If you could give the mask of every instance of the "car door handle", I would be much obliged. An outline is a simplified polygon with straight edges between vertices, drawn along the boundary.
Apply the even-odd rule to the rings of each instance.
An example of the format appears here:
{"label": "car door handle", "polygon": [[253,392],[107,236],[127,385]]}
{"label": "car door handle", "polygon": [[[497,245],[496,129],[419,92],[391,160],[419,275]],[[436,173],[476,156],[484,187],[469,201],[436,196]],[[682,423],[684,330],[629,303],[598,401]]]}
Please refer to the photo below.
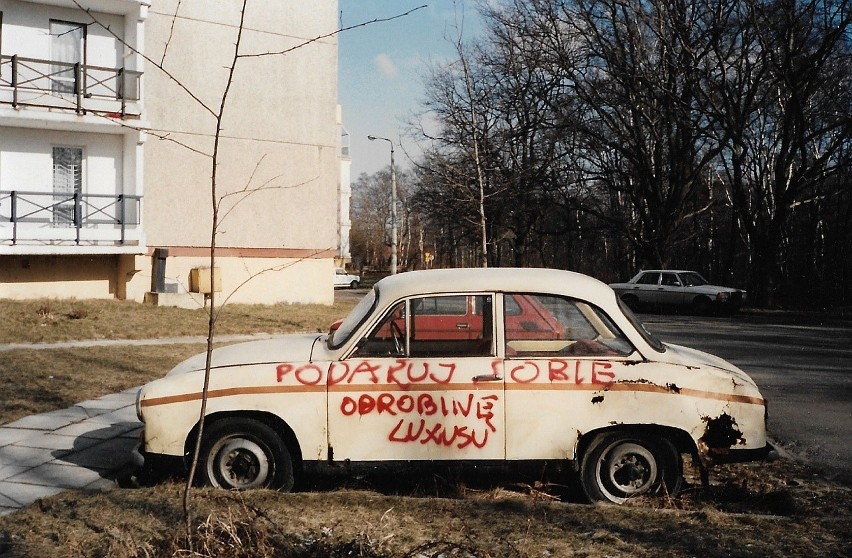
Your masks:
{"label": "car door handle", "polygon": [[467,329],[470,327],[468,323],[457,323],[456,326],[457,329]]}
{"label": "car door handle", "polygon": [[503,378],[501,376],[494,374],[487,375],[479,375],[472,378],[473,382],[485,382],[498,381],[502,381]]}

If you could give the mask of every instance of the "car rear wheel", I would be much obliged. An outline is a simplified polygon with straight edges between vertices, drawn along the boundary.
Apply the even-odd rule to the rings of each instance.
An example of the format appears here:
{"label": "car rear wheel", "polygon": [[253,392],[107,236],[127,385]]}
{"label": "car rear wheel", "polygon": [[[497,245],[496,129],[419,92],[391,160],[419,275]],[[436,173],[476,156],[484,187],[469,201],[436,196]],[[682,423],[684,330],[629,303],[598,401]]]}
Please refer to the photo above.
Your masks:
{"label": "car rear wheel", "polygon": [[679,488],[682,478],[682,463],[680,455],[672,444],[665,438],[656,439],[647,435],[628,432],[612,432],[596,436],[582,456],[580,472],[582,489],[591,502],[608,502],[620,504],[633,497],[648,495],[675,494]]}
{"label": "car rear wheel", "polygon": [[351,280],[350,286],[349,284],[350,289],[356,289],[358,286],[358,281],[354,280],[352,282]]}
{"label": "car rear wheel", "polygon": [[243,418],[230,418],[213,423],[204,437],[201,452],[201,469],[203,481],[213,487],[231,489],[267,488],[288,491],[292,489],[294,483],[293,462],[289,451],[284,442],[271,427],[264,423],[253,419]]}

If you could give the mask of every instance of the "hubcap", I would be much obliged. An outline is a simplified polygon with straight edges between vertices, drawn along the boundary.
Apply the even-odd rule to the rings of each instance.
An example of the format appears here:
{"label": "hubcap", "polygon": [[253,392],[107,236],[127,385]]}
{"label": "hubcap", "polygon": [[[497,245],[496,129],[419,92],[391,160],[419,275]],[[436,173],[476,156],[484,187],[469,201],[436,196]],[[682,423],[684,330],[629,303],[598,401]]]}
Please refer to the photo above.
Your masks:
{"label": "hubcap", "polygon": [[208,465],[209,471],[213,473],[210,478],[225,488],[245,489],[262,487],[269,481],[270,461],[263,449],[251,440],[236,438],[221,441],[211,452],[214,457]]}
{"label": "hubcap", "polygon": [[598,475],[600,487],[611,501],[620,503],[628,498],[649,492],[653,487],[658,475],[656,459],[649,449],[639,444],[631,442],[615,442],[607,451],[603,452]]}

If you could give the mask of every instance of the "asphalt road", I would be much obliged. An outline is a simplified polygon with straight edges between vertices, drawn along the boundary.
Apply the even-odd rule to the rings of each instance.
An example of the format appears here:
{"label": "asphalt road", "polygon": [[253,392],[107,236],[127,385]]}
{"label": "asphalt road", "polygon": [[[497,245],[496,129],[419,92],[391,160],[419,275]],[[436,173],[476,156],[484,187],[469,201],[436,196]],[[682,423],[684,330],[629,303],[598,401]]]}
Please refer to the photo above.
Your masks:
{"label": "asphalt road", "polygon": [[664,341],[688,346],[720,356],[739,366],[755,380],[769,403],[769,434],[781,447],[823,468],[852,478],[852,322],[799,317],[789,314],[744,314],[729,318],[710,318],[687,316],[668,316],[644,314],[640,316],[647,326]]}

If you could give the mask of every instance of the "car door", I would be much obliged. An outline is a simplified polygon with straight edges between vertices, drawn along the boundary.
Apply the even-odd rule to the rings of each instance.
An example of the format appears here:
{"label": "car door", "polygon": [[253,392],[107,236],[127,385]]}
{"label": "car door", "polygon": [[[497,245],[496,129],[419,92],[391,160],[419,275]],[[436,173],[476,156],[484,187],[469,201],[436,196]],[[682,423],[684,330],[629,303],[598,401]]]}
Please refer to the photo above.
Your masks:
{"label": "car door", "polygon": [[[347,357],[333,364],[328,373],[328,436],[330,450],[335,460],[372,461],[397,460],[457,460],[503,459],[505,455],[504,379],[502,361],[496,358],[493,294],[460,294],[409,298],[393,305]],[[478,319],[466,322],[469,326],[459,329],[457,319],[433,319],[437,308],[461,308],[481,309]]]}
{"label": "car door", "polygon": [[678,274],[673,272],[661,272],[660,285],[658,289],[658,304],[665,306],[678,306],[684,304],[685,288],[678,276]]}
{"label": "car door", "polygon": [[646,272],[641,275],[633,286],[633,293],[638,299],[641,304],[648,305],[652,305],[657,304],[658,300],[659,278],[659,272]]}
{"label": "car door", "polygon": [[505,363],[506,453],[509,460],[572,459],[577,438],[592,425],[598,426],[607,421],[599,404],[608,388],[617,379],[635,376],[636,361],[629,360],[634,351],[632,345],[600,310],[583,301],[557,295],[526,293],[512,293],[505,296],[522,296],[534,299],[539,307],[546,308],[560,327],[550,335],[533,339],[505,328]]}

